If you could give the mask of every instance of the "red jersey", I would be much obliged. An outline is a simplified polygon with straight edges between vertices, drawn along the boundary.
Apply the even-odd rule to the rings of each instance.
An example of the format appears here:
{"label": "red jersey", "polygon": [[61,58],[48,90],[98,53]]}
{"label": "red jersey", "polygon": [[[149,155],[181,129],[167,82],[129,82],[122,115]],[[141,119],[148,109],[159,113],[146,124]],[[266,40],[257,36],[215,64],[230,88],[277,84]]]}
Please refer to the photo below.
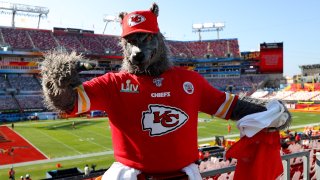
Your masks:
{"label": "red jersey", "polygon": [[202,76],[195,72],[176,67],[174,67],[157,77],[130,74],[126,72],[113,73],[109,73],[86,82],[77,88],[78,92],[78,102],[74,112],[80,113],[91,110],[105,110],[109,116],[115,159],[119,162],[147,173],[159,173],[176,171],[196,161],[198,157],[197,128],[199,111],[227,119],[229,118],[232,107],[237,100],[237,96],[222,92],[211,86]]}

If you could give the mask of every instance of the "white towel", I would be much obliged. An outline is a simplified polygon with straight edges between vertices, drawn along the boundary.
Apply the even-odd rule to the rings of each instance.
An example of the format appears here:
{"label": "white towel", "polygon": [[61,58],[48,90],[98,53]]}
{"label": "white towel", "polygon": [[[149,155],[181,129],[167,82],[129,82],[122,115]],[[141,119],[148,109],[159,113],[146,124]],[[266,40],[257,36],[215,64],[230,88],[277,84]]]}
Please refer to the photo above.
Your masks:
{"label": "white towel", "polygon": [[126,166],[119,162],[114,162],[111,166],[104,174],[102,177],[102,180],[137,180],[137,175],[141,173],[141,171],[137,170],[137,169]]}
{"label": "white towel", "polygon": [[266,106],[267,110],[265,111],[252,114],[246,116],[237,121],[237,126],[240,131],[240,136],[243,137],[244,135],[248,137],[251,137],[261,130],[268,127],[279,127],[284,124],[285,124],[288,118],[289,118],[289,114],[283,111],[285,110],[285,109],[283,105],[277,100],[271,100]]}
{"label": "white towel", "polygon": [[183,171],[188,175],[189,179],[190,180],[202,180],[202,178],[200,174],[198,165],[197,165],[193,163],[189,165],[188,166],[183,168],[182,171]]}

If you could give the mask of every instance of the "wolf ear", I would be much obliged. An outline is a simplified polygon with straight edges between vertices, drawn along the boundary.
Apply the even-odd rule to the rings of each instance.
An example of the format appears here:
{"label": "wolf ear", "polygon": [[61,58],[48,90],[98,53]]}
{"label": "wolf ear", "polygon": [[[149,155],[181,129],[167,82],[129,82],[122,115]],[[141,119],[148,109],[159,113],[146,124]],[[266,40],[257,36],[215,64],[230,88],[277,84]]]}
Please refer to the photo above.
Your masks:
{"label": "wolf ear", "polygon": [[150,9],[151,13],[152,11],[157,17],[159,14],[159,8],[157,4],[155,3],[153,3]]}
{"label": "wolf ear", "polygon": [[129,13],[126,12],[121,12],[119,15],[119,17],[121,20],[122,21],[124,17],[125,16]]}

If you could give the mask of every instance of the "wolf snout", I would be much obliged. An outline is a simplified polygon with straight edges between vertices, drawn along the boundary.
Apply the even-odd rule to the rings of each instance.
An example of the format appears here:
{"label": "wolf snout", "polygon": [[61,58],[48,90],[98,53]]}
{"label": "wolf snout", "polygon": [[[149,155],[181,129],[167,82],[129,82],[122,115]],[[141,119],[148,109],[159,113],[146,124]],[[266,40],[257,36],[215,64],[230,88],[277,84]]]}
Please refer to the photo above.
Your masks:
{"label": "wolf snout", "polygon": [[143,61],[145,58],[145,56],[143,52],[138,52],[138,54],[137,52],[135,56],[133,56],[133,62],[139,63],[143,62]]}

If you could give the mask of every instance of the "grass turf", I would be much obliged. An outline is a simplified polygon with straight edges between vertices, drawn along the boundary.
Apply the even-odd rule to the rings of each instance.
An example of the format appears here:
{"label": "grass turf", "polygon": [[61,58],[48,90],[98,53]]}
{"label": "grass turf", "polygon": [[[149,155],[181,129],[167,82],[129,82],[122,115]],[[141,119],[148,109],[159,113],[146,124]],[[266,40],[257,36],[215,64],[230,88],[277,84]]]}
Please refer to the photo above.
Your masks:
{"label": "grass turf", "polygon": [[[50,158],[58,158],[70,156],[82,155],[99,152],[111,151],[112,149],[110,133],[108,122],[106,118],[89,119],[83,118],[77,118],[79,119],[59,120],[36,121],[15,123],[15,130]],[[63,160],[59,162],[54,162],[42,164],[38,164],[19,167],[15,167],[16,173],[16,178],[26,174],[31,174],[33,179],[40,179],[45,178],[45,174],[47,171],[57,169],[56,164],[60,163],[63,168],[77,167],[82,170],[85,164],[97,164],[97,169],[108,168],[114,160],[112,155],[104,155],[102,156],[95,156],[86,158],[82,158],[70,160]],[[216,135],[227,135],[228,133],[227,126],[229,122],[232,127],[231,134],[236,134],[240,132],[236,129],[236,122],[223,120],[200,113],[199,116],[205,122],[199,122],[198,129],[198,135],[199,139],[213,137]],[[300,112],[293,112],[293,119],[292,126],[313,123],[319,123],[320,114]],[[8,169],[0,169],[0,179],[8,179]],[[72,128],[72,122],[75,121],[75,129]]]}

